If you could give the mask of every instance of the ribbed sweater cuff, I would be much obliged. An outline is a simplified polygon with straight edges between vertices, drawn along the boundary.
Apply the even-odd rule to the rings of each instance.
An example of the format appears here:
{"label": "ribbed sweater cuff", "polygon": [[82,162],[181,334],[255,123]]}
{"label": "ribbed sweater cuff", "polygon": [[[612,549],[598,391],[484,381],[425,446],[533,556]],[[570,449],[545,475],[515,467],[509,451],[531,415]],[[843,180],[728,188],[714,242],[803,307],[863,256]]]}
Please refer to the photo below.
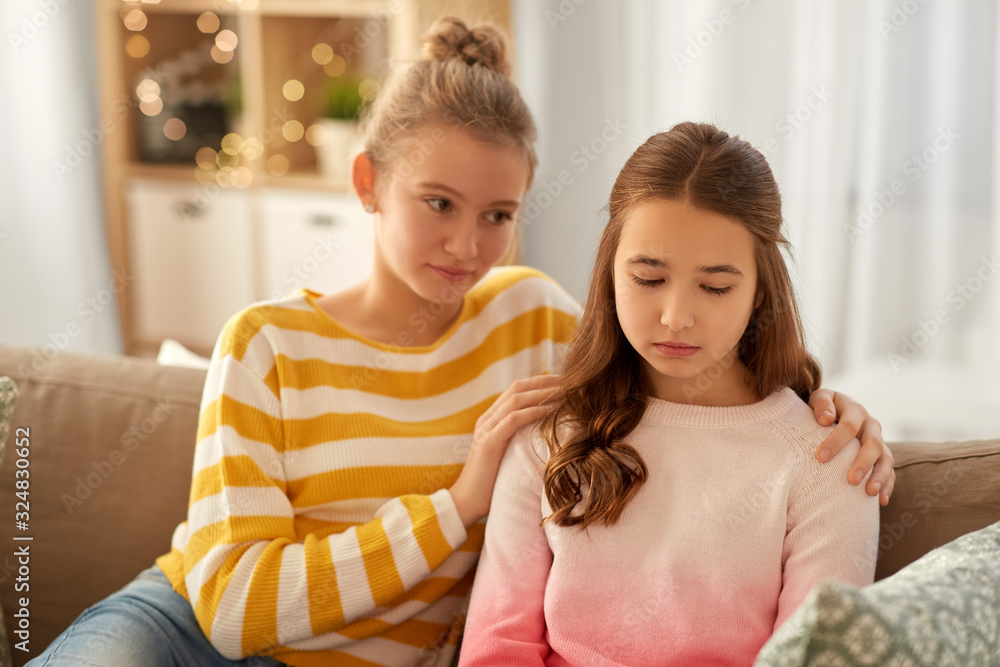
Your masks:
{"label": "ribbed sweater cuff", "polygon": [[456,549],[467,540],[468,535],[449,490],[441,489],[430,496],[436,512],[441,529],[452,548]]}

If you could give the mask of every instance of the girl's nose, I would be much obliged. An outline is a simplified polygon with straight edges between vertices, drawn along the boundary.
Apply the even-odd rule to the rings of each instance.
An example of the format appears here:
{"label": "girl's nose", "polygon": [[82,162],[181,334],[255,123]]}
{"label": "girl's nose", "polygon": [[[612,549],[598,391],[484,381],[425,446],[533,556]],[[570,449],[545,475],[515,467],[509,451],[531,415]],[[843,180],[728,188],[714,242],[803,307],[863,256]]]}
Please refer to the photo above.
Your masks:
{"label": "girl's nose", "polygon": [[673,331],[679,331],[691,327],[694,322],[694,315],[687,296],[680,290],[668,290],[661,307],[661,324]]}
{"label": "girl's nose", "polygon": [[477,234],[478,230],[475,220],[471,223],[463,221],[454,226],[445,240],[445,251],[452,255],[457,259],[461,261],[467,261],[473,259],[477,256]]}

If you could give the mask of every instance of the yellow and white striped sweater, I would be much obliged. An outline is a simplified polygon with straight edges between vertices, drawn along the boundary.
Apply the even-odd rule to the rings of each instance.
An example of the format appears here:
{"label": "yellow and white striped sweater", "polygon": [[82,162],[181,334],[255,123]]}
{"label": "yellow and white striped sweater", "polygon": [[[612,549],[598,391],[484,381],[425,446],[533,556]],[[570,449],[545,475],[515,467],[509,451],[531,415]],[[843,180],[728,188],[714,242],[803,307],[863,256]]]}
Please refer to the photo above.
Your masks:
{"label": "yellow and white striped sweater", "polygon": [[[264,653],[290,665],[446,665],[452,660],[483,538],[483,521],[465,530],[447,488],[455,481],[466,458],[476,420],[514,380],[561,369],[561,360],[579,315],[579,305],[543,273],[524,267],[495,268],[465,295],[461,313],[443,337],[429,347],[398,347],[363,339],[344,329],[314,302],[319,295],[305,288],[280,300],[255,304],[234,315],[223,329],[213,353],[202,400],[188,517],[175,531],[170,552],[156,560],[178,592],[190,601],[200,624],[220,653],[232,659]],[[430,310],[410,317],[413,335],[435,314]]]}

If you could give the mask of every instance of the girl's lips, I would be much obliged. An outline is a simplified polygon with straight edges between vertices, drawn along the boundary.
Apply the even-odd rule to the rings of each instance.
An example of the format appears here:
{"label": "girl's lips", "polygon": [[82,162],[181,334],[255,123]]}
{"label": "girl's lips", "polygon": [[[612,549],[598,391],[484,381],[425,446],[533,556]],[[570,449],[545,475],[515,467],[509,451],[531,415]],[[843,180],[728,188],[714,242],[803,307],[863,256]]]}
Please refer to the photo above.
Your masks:
{"label": "girl's lips", "polygon": [[459,270],[435,265],[430,265],[431,268],[444,278],[451,281],[462,281],[473,273],[470,271]]}
{"label": "girl's lips", "polygon": [[662,354],[673,357],[689,357],[696,353],[701,348],[697,347],[678,343],[654,343],[654,347]]}

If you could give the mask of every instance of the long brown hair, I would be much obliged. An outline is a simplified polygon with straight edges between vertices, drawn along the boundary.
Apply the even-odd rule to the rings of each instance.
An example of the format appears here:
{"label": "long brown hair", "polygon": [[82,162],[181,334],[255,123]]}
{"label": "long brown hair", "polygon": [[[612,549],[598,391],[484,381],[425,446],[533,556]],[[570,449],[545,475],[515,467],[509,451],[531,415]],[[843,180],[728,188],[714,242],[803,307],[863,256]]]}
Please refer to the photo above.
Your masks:
{"label": "long brown hair", "polygon": [[820,385],[821,373],[818,363],[806,351],[802,326],[781,248],[789,244],[781,232],[781,201],[777,185],[764,156],[748,143],[709,124],[685,122],[649,138],[626,162],[615,182],[609,200],[609,220],[600,241],[586,306],[566,357],[561,400],[539,427],[551,453],[544,476],[545,492],[553,513],[546,519],[558,525],[587,527],[593,523],[614,524],[649,474],[641,455],[623,439],[637,426],[645,410],[647,395],[638,355],[621,330],[615,307],[614,259],[626,218],[640,203],[655,199],[686,201],[693,206],[727,216],[745,226],[752,233],[757,267],[757,304],[738,345],[739,356],[750,372],[752,388],[760,399],[788,385],[805,400]]}

